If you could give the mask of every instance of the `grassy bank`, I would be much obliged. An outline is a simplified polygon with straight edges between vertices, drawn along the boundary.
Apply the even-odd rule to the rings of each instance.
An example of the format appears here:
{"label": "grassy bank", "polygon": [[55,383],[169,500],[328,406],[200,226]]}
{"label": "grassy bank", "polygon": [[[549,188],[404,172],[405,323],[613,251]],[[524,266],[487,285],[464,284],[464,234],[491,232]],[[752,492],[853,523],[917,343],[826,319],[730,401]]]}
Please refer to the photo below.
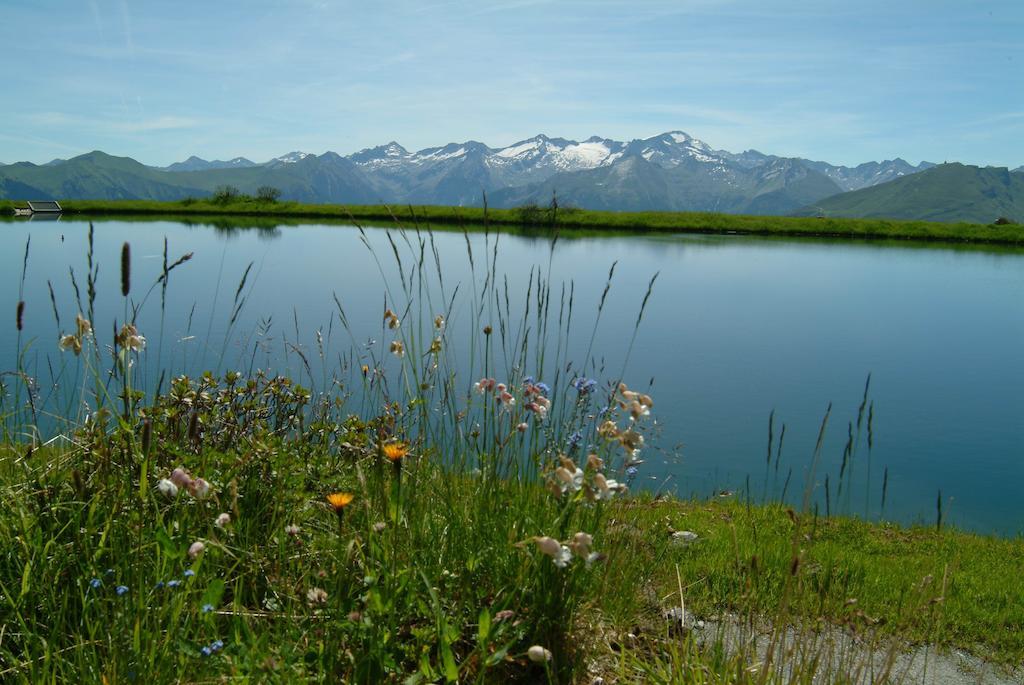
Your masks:
{"label": "grassy bank", "polygon": [[[21,305],[16,319],[17,367],[0,374],[0,679],[4,682],[394,682],[701,682],[787,682],[755,647],[724,644],[707,625],[755,626],[783,646],[793,630],[803,645],[832,630],[894,657],[907,644],[964,649],[994,664],[1014,665],[1024,660],[1023,543],[934,528],[904,528],[740,503],[728,497],[707,502],[654,499],[623,485],[638,474],[657,431],[655,398],[602,371],[591,355],[570,359],[568,337],[582,319],[568,294],[538,269],[523,311],[512,311],[498,268],[497,246],[477,253],[470,283],[445,286],[443,264],[430,235],[397,232],[382,255],[365,242],[372,261],[395,260],[398,275],[384,279],[379,329],[351,331],[340,299],[334,327],[353,341],[350,350],[332,344],[330,324],[303,350],[297,318],[295,337],[283,339],[305,384],[257,369],[188,379],[169,365],[156,380],[140,371],[163,342],[157,330],[138,331],[129,323],[143,306],[165,308],[155,295],[187,275],[191,255],[166,255],[155,283],[133,283],[130,244],[121,251],[119,290],[99,293],[91,230],[82,273],[69,270],[75,300],[62,301],[49,289],[55,324],[52,339],[22,339]],[[829,666],[822,647],[796,653],[780,648],[775,658],[797,682],[844,679],[863,662]],[[236,349],[243,361],[271,342],[229,332],[245,302],[246,270],[235,292],[226,333],[210,345]],[[120,325],[88,321],[102,297],[124,306]],[[55,378],[32,378],[27,349],[42,357]],[[634,341],[642,322],[653,278],[632,329],[613,332]],[[469,343],[457,360],[451,335]],[[28,274],[35,258],[28,243],[23,264]]]}
{"label": "grassy bank", "polygon": [[[588,230],[607,230],[637,232],[674,232],[764,235],[958,242],[1018,245],[1024,244],[1024,228],[1018,225],[994,225],[863,219],[765,217],[693,212],[610,212],[560,208],[555,214],[546,208],[488,209],[486,219],[488,223],[505,226],[528,225]],[[399,221],[404,223],[479,224],[485,221],[484,209],[474,207],[318,205],[250,200],[217,203],[206,200],[189,200],[177,202],[130,201],[75,201],[63,202],[66,213],[85,217],[127,215],[170,215],[180,217],[192,215],[254,216],[316,220],[321,219]]]}
{"label": "grassy bank", "polygon": [[[151,682],[232,678],[361,682],[502,681],[537,682],[644,681],[645,665],[682,646],[703,677],[673,682],[756,682],[752,654],[720,655],[699,649],[664,616],[682,604],[695,621],[730,615],[742,621],[796,625],[810,634],[831,627],[881,644],[925,643],[960,648],[1010,666],[1024,659],[1022,542],[930,529],[905,529],[841,519],[800,522],[782,507],[747,507],[733,501],[699,502],[621,498],[586,508],[531,482],[447,471],[425,445],[404,456],[398,467],[377,452],[371,427],[351,422],[323,443],[323,425],[284,436],[268,420],[216,435],[212,429],[190,438],[186,419],[170,419],[184,396],[219,395],[209,382],[158,401],[146,446],[124,434],[83,431],[71,449],[5,449],[0,476],[6,504],[0,515],[0,589],[3,593],[6,636],[0,647],[0,674],[6,682],[130,680],[142,672]],[[592,532],[593,564],[571,552],[568,566],[559,569],[532,538],[542,532],[570,541],[579,527]],[[176,467],[211,484],[206,494],[160,489]],[[341,490],[356,496],[339,517],[324,495]],[[527,651],[534,643],[552,651],[551,662],[532,662]],[[262,385],[248,400],[274,394],[273,386]],[[203,419],[231,407],[203,405]]]}

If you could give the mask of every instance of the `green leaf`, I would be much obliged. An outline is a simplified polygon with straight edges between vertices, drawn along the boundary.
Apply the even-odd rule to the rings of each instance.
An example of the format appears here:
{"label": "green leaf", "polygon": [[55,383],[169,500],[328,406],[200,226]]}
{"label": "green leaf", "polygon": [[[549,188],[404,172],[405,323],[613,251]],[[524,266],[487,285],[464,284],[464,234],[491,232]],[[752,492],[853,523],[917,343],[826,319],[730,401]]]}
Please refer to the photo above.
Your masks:
{"label": "green leaf", "polygon": [[27,594],[29,590],[32,573],[32,564],[30,560],[26,564],[23,570],[23,576],[21,580],[21,588],[19,598],[19,600]]}
{"label": "green leaf", "polygon": [[450,644],[446,638],[442,638],[440,644],[440,651],[444,673],[447,682],[456,682],[458,679],[458,669],[454,659],[454,656],[451,650]]}
{"label": "green leaf", "polygon": [[204,593],[200,601],[200,606],[209,604],[215,607],[219,606],[225,589],[225,585],[224,581],[218,578],[211,581]]}
{"label": "green leaf", "polygon": [[486,607],[481,610],[478,621],[478,641],[481,646],[486,644],[490,634],[491,624],[491,617],[488,609]]}
{"label": "green leaf", "polygon": [[172,559],[178,558],[184,555],[185,550],[177,546],[170,537],[165,530],[161,528],[156,531],[155,536],[167,556]]}

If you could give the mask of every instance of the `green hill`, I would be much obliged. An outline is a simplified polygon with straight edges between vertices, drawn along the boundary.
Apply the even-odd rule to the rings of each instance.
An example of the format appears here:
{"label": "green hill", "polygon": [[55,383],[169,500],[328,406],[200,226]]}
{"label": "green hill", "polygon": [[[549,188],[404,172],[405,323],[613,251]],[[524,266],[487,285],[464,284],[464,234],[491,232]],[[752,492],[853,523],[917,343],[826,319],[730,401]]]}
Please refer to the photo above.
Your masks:
{"label": "green hill", "polygon": [[950,222],[991,223],[1001,216],[1019,222],[1024,221],[1024,174],[1012,172],[1003,167],[980,167],[951,163],[941,165],[879,185],[826,198],[800,211],[800,215],[822,215],[830,217],[911,219]]}

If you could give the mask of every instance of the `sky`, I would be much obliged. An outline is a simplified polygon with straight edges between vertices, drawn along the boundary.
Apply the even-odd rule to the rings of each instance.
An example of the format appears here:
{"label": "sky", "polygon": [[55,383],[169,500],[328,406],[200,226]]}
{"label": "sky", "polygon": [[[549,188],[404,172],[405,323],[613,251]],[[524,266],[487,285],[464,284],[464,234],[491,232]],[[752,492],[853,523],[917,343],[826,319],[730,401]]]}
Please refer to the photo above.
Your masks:
{"label": "sky", "polygon": [[347,154],[394,140],[412,150],[473,139],[498,148],[538,134],[581,140],[594,135],[625,141],[680,129],[717,148],[737,152],[747,149],[845,164],[894,158],[1016,167],[1024,163],[1024,0],[453,0],[263,1],[0,0],[0,79],[6,90],[0,113],[0,164],[24,160],[40,163],[97,149],[162,166],[195,154],[208,160],[244,156],[258,162],[295,150]]}

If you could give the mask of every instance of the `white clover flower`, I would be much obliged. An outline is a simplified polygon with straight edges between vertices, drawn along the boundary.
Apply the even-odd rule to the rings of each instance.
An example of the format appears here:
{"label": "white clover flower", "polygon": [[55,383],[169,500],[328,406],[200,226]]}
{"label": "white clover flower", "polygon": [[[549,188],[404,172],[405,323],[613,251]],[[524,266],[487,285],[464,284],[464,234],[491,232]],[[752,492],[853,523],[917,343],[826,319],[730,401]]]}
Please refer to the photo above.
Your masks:
{"label": "white clover flower", "polygon": [[530,660],[535,663],[543,663],[551,661],[552,657],[552,653],[547,649],[538,645],[533,645],[527,650],[527,655]]}
{"label": "white clover flower", "polygon": [[183,468],[179,467],[173,470],[170,476],[170,480],[177,486],[186,488],[190,486],[193,480]]}
{"label": "white clover flower", "polygon": [[201,541],[194,541],[190,546],[188,550],[188,556],[193,559],[197,558],[205,549],[205,544]]}
{"label": "white clover flower", "polygon": [[197,478],[190,483],[188,487],[190,494],[197,499],[203,499],[209,494],[210,488],[210,484],[202,478]]}
{"label": "white clover flower", "polygon": [[157,484],[157,488],[159,492],[170,499],[174,499],[178,493],[178,488],[171,480],[165,479],[160,479]]}
{"label": "white clover flower", "polygon": [[285,533],[290,536],[296,536],[300,534],[301,530],[299,526],[294,524],[288,524],[284,529]]}
{"label": "white clover flower", "polygon": [[326,603],[328,596],[327,592],[321,588],[314,587],[307,591],[306,595],[308,603],[312,606]]}
{"label": "white clover flower", "polygon": [[214,525],[219,528],[223,528],[230,523],[231,519],[230,515],[225,512],[218,515],[214,521]]}

